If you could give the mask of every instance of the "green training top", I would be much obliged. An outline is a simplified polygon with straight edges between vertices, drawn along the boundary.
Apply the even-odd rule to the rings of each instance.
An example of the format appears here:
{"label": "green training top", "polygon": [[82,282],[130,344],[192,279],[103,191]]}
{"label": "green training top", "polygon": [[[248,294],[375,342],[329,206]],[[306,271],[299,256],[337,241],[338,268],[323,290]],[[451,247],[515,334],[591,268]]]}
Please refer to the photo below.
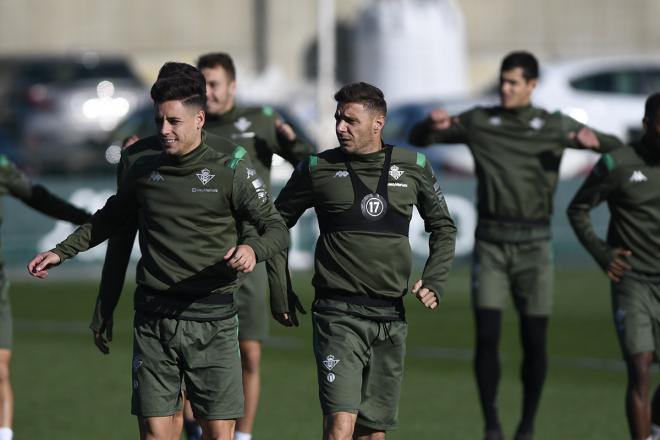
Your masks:
{"label": "green training top", "polygon": [[[317,290],[339,291],[349,295],[367,295],[373,297],[399,298],[406,294],[411,268],[412,255],[408,236],[387,232],[343,230],[323,233],[316,243],[314,285]],[[453,257],[456,228],[448,211],[442,192],[424,155],[394,147],[387,177],[388,207],[409,222],[415,205],[424,220],[426,231],[431,233],[429,240],[430,253],[422,277],[424,285],[441,297]],[[313,208],[336,216],[350,209],[354,202],[354,191],[344,158],[348,158],[355,173],[372,192],[376,189],[383,168],[385,157],[384,150],[365,155],[345,155],[338,148],[314,155],[299,165],[276,200],[276,205],[288,227],[293,227],[305,210]],[[286,255],[280,254],[267,262],[271,292],[271,308],[274,314],[288,312],[286,280],[281,278]]]}
{"label": "green training top", "polygon": [[[109,238],[104,262],[99,290],[90,326],[92,330],[99,331],[104,320],[110,320],[118,303],[124,285],[125,277],[138,227],[136,217]],[[149,136],[123,149],[120,162],[117,167],[117,179],[118,185],[123,179],[128,169],[138,160],[144,160],[143,157],[152,157],[162,154],[162,148],[157,136]],[[202,130],[202,141],[214,150],[224,154],[230,155],[235,159],[241,159],[246,166],[250,166],[251,163],[245,149],[239,145],[219,136],[208,133]]]}
{"label": "green training top", "polygon": [[105,206],[93,216],[91,222],[84,225],[59,244],[53,251],[63,259],[69,258],[100,243],[122,228],[125,223],[137,215],[140,237],[141,258],[137,271],[136,310],[162,316],[173,316],[183,319],[221,319],[235,313],[235,309],[213,303],[212,294],[232,294],[238,285],[238,274],[227,266],[222,256],[239,241],[235,218],[242,216],[254,224],[262,236],[243,240],[254,249],[258,262],[267,259],[288,245],[288,231],[272,203],[266,188],[254,172],[232,157],[214,151],[203,143],[191,152],[181,157],[163,154],[138,158],[126,172],[116,195],[109,198]]}
{"label": "green training top", "polygon": [[[36,210],[46,215],[62,220],[68,221],[75,224],[81,224],[90,219],[90,214],[83,210],[72,205],[49,192],[44,186],[32,184],[28,178],[17,168],[13,162],[4,155],[0,155],[0,196],[8,194],[20,200],[27,205]],[[0,255],[0,282],[4,280],[4,260]],[[0,225],[2,222],[2,206],[0,203]]]}
{"label": "green training top", "polygon": [[[567,212],[572,226],[581,242],[592,255],[604,271],[613,259],[612,249],[619,247],[629,250],[633,253],[628,260],[634,272],[655,276],[660,275],[660,266],[658,262],[660,257],[660,152],[643,141],[629,147],[624,147],[604,156],[594,168],[570,204]],[[606,242],[599,238],[593,230],[589,212],[603,201],[607,202],[611,216]]]}
{"label": "green training top", "polygon": [[[578,131],[584,126],[573,119],[558,112],[550,113],[540,108],[528,106],[516,109],[505,109],[501,107],[477,107],[452,118],[451,126],[445,130],[432,130],[427,120],[417,124],[411,132],[410,141],[413,145],[423,146],[435,143],[467,143],[474,158],[477,181],[477,207],[479,215],[479,222],[476,233],[477,238],[495,242],[520,241],[550,238],[550,218],[553,211],[553,197],[558,181],[558,171],[563,152],[567,148],[582,148],[577,141],[569,138],[570,133]],[[616,137],[596,132],[600,143],[600,152],[608,152],[618,147],[620,142]]]}
{"label": "green training top", "polygon": [[265,181],[270,189],[270,172],[273,154],[277,154],[295,166],[313,152],[313,148],[298,138],[291,142],[279,135],[276,129],[276,121],[281,117],[270,107],[239,107],[235,106],[225,114],[219,115],[207,114],[204,128],[211,133],[227,138],[243,146],[247,151],[257,172]]}

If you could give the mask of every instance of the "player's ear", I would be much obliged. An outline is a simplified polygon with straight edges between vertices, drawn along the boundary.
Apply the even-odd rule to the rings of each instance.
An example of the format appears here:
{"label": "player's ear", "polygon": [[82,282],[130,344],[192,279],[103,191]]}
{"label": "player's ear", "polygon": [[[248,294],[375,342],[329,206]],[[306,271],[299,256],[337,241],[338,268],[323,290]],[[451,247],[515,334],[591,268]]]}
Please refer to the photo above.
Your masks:
{"label": "player's ear", "polygon": [[385,120],[385,116],[381,114],[375,117],[372,124],[372,128],[375,135],[381,132],[384,126]]}
{"label": "player's ear", "polygon": [[205,121],[205,111],[200,109],[195,116],[195,121],[197,128],[197,129],[201,129],[204,125]]}

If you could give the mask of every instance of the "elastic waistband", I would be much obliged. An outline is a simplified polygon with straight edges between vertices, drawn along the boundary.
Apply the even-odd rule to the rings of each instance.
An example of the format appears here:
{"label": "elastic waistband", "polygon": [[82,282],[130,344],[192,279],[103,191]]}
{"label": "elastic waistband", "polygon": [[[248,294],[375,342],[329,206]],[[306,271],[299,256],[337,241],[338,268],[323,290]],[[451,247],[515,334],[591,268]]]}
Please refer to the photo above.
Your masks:
{"label": "elastic waistband", "polygon": [[361,294],[347,294],[346,292],[338,290],[321,289],[317,289],[315,295],[317,299],[330,299],[356,305],[375,307],[399,307],[402,303],[402,298],[391,298],[381,297],[377,298]]}
{"label": "elastic waistband", "polygon": [[189,293],[177,292],[162,291],[143,286],[138,287],[145,295],[156,296],[165,298],[169,301],[175,301],[185,303],[194,303],[216,305],[223,305],[232,304],[234,301],[233,294],[223,294],[215,293],[198,295]]}

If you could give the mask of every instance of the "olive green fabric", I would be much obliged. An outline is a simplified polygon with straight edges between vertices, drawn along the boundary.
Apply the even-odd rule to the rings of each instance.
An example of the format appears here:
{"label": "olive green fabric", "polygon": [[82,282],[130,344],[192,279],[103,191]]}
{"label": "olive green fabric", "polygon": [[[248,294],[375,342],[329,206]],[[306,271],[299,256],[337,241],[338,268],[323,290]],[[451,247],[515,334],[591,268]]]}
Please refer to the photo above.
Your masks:
{"label": "olive green fabric", "polygon": [[245,107],[235,106],[229,111],[221,115],[215,115],[207,114],[204,130],[239,144],[246,149],[257,172],[270,188],[270,173],[273,153],[281,156],[295,167],[300,162],[315,150],[312,146],[303,142],[298,137],[293,141],[289,141],[281,136],[276,129],[276,121],[281,118],[273,108],[268,106],[258,107]]}
{"label": "olive green fabric", "polygon": [[[409,140],[415,145],[424,146],[436,143],[466,143],[474,157],[477,180],[477,206],[479,218],[476,235],[480,240],[516,242],[551,238],[550,217],[553,211],[553,198],[558,180],[558,169],[565,148],[581,148],[578,142],[571,136],[584,126],[573,119],[558,112],[550,113],[540,108],[527,106],[515,109],[505,109],[501,107],[477,107],[452,118],[452,125],[447,130],[432,130],[428,121],[419,122],[412,130]],[[615,137],[596,132],[600,145],[599,152],[609,152],[620,146],[620,141]]]}
{"label": "olive green fabric", "polygon": [[[660,255],[660,153],[642,141],[630,147],[621,148],[602,158],[578,191],[568,208],[568,215],[572,226],[580,241],[591,254],[604,271],[615,257],[612,252],[614,248],[623,248],[631,251],[632,255],[626,258],[635,272],[651,275],[660,275],[660,266],[658,262]],[[594,231],[589,212],[602,202],[607,202],[611,216],[606,240],[601,239]]]}
{"label": "olive green fabric", "polygon": [[236,336],[238,323],[236,317],[213,321],[201,322],[155,317],[136,313],[134,320],[134,342],[132,368],[132,414],[146,417],[169,416],[183,409],[181,393],[183,383],[196,418],[208,420],[221,419],[236,419],[243,415],[243,396],[240,355]]}
{"label": "olive green fabric", "polygon": [[612,302],[612,309],[615,326],[624,357],[636,354],[651,352],[655,353],[657,359],[660,359],[660,277],[651,278],[634,274],[630,274],[623,277],[619,283],[611,282]]}
{"label": "olive green fabric", "polygon": [[[98,294],[90,326],[92,330],[99,331],[103,322],[111,320],[123,288],[126,273],[138,228],[137,217],[134,217],[108,239],[107,247]],[[120,162],[117,167],[117,181],[118,185],[122,182],[128,170],[132,167],[134,163],[148,157],[153,157],[161,154],[162,148],[157,136],[150,136],[123,149]],[[251,163],[250,158],[246,156],[246,151],[243,147],[224,138],[202,131],[202,139],[204,143],[217,152],[229,155],[234,159],[240,159],[249,167]]]}
{"label": "olive green fabric", "polygon": [[[350,295],[364,295],[399,299],[408,292],[412,256],[408,237],[393,233],[348,230],[321,234],[316,245],[313,284],[317,290],[337,290]],[[410,219],[415,205],[424,221],[426,231],[430,232],[429,243],[430,253],[422,275],[423,283],[441,298],[453,257],[456,229],[447,207],[441,189],[429,165],[420,166],[417,153],[394,147],[388,177],[389,209],[394,210]],[[306,209],[319,207],[330,214],[345,211],[354,204],[354,193],[341,150],[337,148],[319,154],[314,161],[305,161],[298,166],[276,200],[276,205],[288,227],[293,227]],[[271,295],[271,309],[273,313],[289,312],[287,283],[285,278],[278,278],[286,264],[286,253],[280,253],[267,262]],[[385,149],[366,155],[347,155],[352,168],[368,188],[375,189],[384,165],[385,153]]]}
{"label": "olive green fabric", "polygon": [[552,246],[548,240],[540,240],[517,243],[497,243],[477,240],[474,248],[472,277],[472,302],[474,307],[490,309],[503,310],[511,296],[515,307],[522,314],[526,316],[550,316],[552,308],[554,280]]}
{"label": "olive green fabric", "polygon": [[[16,167],[14,163],[5,156],[0,154],[0,196],[10,195],[20,200],[27,205],[43,214],[62,220],[68,221],[78,225],[90,219],[89,213],[72,205],[51,193],[43,186],[34,184]],[[11,349],[13,335],[12,320],[9,293],[9,283],[5,278],[3,258],[0,254],[0,348]],[[0,203],[0,223],[1,225],[3,204]]]}
{"label": "olive green fabric", "polygon": [[265,260],[288,245],[288,230],[271,202],[268,192],[260,178],[230,156],[220,154],[203,143],[185,156],[171,156],[164,153],[156,156],[145,156],[135,162],[128,171],[118,190],[90,220],[52,250],[64,260],[90,248],[109,238],[137,215],[140,232],[141,259],[137,271],[137,288],[134,302],[136,310],[187,319],[224,319],[226,309],[215,304],[197,301],[198,297],[213,294],[232,294],[238,286],[239,275],[228,267],[223,257],[227,251],[238,243],[237,218],[244,218],[253,223],[262,235],[244,240],[255,251],[258,261]]}
{"label": "olive green fabric", "polygon": [[347,412],[357,414],[357,424],[379,431],[388,431],[396,429],[406,348],[407,326],[406,321],[396,321],[384,322],[361,318],[347,313],[327,311],[314,311],[312,316],[314,353],[316,358],[320,401],[323,413]]}
{"label": "olive green fabric", "polygon": [[268,337],[269,322],[267,301],[268,293],[267,277],[265,263],[258,263],[253,272],[242,278],[240,287],[234,297],[238,311],[239,323],[239,340],[248,340],[263,341]]}

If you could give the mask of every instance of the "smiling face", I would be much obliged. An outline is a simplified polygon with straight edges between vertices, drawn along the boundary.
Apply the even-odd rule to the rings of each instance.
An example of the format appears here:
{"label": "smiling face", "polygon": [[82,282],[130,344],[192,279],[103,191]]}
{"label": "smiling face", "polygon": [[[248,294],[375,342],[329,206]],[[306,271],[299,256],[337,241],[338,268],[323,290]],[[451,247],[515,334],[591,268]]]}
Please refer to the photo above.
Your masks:
{"label": "smiling face", "polygon": [[182,156],[193,150],[201,144],[201,129],[204,125],[205,117],[204,111],[193,105],[186,105],[180,100],[172,100],[161,103],[155,105],[155,120],[158,131],[158,136],[165,153],[176,156]]}
{"label": "smiling face", "polygon": [[385,116],[374,111],[367,110],[362,103],[338,103],[335,115],[336,125],[336,136],[343,151],[349,154],[366,154],[378,151],[381,147],[381,133],[385,120]]}
{"label": "smiling face", "polygon": [[223,67],[219,66],[202,68],[201,71],[206,81],[207,110],[210,114],[219,115],[226,113],[234,106],[234,98],[236,90],[236,83]]}
{"label": "smiling face", "polygon": [[516,67],[511,69],[500,72],[500,98],[502,107],[509,109],[519,108],[529,105],[531,101],[531,95],[537,84],[537,79],[525,79],[523,68]]}

